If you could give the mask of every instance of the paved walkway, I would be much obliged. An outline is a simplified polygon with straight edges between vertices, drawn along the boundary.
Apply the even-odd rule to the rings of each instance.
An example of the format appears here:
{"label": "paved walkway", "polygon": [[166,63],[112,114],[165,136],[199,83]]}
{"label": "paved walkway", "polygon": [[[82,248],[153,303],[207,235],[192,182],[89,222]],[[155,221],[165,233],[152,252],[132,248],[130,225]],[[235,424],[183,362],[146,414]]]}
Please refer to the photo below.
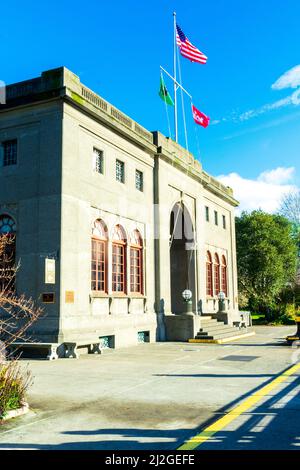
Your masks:
{"label": "paved walkway", "polygon": [[[24,365],[28,364],[34,375],[34,383],[28,397],[32,411],[27,415],[2,425],[0,429],[0,448],[45,449],[176,449],[200,434],[243,401],[248,400],[263,387],[270,383],[296,360],[300,360],[291,348],[284,345],[283,338],[294,331],[295,327],[256,327],[256,336],[225,345],[170,343],[142,344],[135,347],[115,351],[99,356],[82,355],[79,360],[65,359],[50,362],[40,360],[22,361]],[[197,443],[193,448],[208,449],[300,449],[299,397],[300,380],[299,368],[274,387],[269,387],[264,395],[252,406],[222,427],[209,438]]]}

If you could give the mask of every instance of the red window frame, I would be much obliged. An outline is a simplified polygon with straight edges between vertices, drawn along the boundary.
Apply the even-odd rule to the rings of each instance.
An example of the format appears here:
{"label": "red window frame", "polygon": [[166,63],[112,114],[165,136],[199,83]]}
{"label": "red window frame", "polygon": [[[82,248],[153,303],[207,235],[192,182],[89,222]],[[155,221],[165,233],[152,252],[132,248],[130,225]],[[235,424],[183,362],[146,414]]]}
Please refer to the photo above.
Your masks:
{"label": "red window frame", "polygon": [[212,260],[211,255],[209,251],[207,251],[206,258],[206,295],[209,296],[213,296],[213,288],[212,269]]}
{"label": "red window frame", "polygon": [[107,286],[107,239],[106,234],[107,230],[105,224],[101,220],[97,219],[94,224],[92,240],[91,241],[91,290],[95,292],[108,293]]}
{"label": "red window frame", "polygon": [[126,239],[124,229],[119,225],[117,225],[113,236],[112,251],[112,291],[115,293],[126,294],[127,290],[126,267]]}
{"label": "red window frame", "polygon": [[142,239],[139,232],[136,230],[132,239],[130,247],[130,292],[143,295],[143,246]]}
{"label": "red window frame", "polygon": [[221,286],[220,285],[220,264],[219,257],[216,252],[214,259],[214,289],[215,295],[218,295],[220,291]]}
{"label": "red window frame", "polygon": [[221,289],[225,294],[227,298],[228,292],[227,273],[227,262],[225,257],[223,254],[222,258],[221,273]]}

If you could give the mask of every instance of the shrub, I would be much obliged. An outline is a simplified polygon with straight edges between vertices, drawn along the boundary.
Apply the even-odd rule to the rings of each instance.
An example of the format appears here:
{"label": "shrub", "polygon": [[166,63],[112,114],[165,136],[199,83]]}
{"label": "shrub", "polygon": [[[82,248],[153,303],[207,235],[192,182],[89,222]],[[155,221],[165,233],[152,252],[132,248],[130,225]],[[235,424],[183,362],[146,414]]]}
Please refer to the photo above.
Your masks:
{"label": "shrub", "polygon": [[0,363],[0,419],[3,418],[8,411],[19,408],[24,404],[26,392],[32,381],[30,371],[22,371],[20,366],[16,360],[12,360],[12,361]]}

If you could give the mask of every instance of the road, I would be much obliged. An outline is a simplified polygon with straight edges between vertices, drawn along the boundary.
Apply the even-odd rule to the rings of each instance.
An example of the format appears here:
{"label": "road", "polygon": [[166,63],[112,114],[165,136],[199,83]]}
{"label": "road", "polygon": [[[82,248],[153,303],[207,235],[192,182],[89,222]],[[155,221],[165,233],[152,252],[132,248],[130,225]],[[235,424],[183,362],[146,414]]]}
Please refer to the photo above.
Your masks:
{"label": "road", "polygon": [[139,450],[212,449],[300,449],[300,403],[298,394],[300,387],[300,352],[285,345],[283,338],[294,331],[295,327],[255,327],[256,335],[225,345],[174,343],[141,344],[135,347],[117,350],[98,356],[83,355],[78,359],[61,359],[57,361],[22,360],[22,365],[29,367],[34,377],[34,383],[28,395],[31,411],[26,415],[3,424],[0,429],[0,449],[80,449]]}

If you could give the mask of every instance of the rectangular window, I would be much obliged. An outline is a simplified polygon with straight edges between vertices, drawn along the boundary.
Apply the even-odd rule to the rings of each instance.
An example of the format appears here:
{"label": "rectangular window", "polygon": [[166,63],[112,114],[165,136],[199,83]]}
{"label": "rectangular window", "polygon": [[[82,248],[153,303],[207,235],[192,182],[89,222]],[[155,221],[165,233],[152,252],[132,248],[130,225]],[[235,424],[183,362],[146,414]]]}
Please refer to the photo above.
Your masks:
{"label": "rectangular window", "polygon": [[142,288],[142,249],[140,248],[135,248],[131,247],[130,250],[130,289],[132,293],[137,293],[141,294],[143,293]]}
{"label": "rectangular window", "polygon": [[214,211],[214,215],[215,225],[218,225],[218,212],[216,211]]}
{"label": "rectangular window", "polygon": [[208,223],[209,221],[209,207],[207,206],[205,206],[205,218]]}
{"label": "rectangular window", "polygon": [[224,214],[222,217],[223,224],[223,228],[226,229],[226,218]]}
{"label": "rectangular window", "polygon": [[6,141],[2,143],[3,149],[3,166],[17,165],[17,139],[13,140]]}
{"label": "rectangular window", "polygon": [[92,239],[92,246],[91,269],[91,287],[92,291],[106,292],[106,242],[101,240]]}
{"label": "rectangular window", "polygon": [[104,162],[103,151],[102,151],[95,148],[93,150],[93,168],[95,172],[102,174],[104,173]]}
{"label": "rectangular window", "polygon": [[126,182],[125,181],[125,165],[123,161],[117,160],[116,161],[116,180],[122,183]]}
{"label": "rectangular window", "polygon": [[126,286],[125,285],[125,245],[121,244],[117,244],[113,243],[112,248],[112,291],[115,292],[125,293]]}
{"label": "rectangular window", "polygon": [[143,172],[136,170],[135,181],[136,189],[140,191],[143,191]]}

